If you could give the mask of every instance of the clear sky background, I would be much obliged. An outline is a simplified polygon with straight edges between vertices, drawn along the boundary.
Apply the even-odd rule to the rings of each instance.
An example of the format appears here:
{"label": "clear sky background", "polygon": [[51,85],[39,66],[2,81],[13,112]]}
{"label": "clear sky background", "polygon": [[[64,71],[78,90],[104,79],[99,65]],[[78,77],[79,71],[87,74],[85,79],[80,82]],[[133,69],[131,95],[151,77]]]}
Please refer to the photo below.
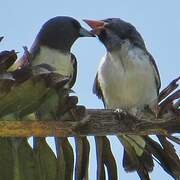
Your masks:
{"label": "clear sky background", "polygon": [[[72,1],[70,0],[17,0],[1,0],[0,5],[0,35],[5,37],[3,41],[0,45],[0,50],[9,50],[14,49],[22,54],[23,51],[22,46],[26,45],[26,46],[30,47],[35,37],[43,23],[54,16],[64,15],[71,16],[79,20],[85,28],[90,28],[80,20],[85,18],[94,19],[102,19],[110,17],[119,17],[132,23],[142,35],[146,43],[148,49],[154,57],[158,66],[160,72],[162,83],[162,87],[164,87],[174,78],[180,75],[180,2],[179,0],[168,1],[160,0],[154,0],[148,1],[140,0],[136,1],[128,0],[124,1],[122,0],[93,0],[89,1],[81,0]],[[95,38],[82,38],[75,43],[72,49],[78,60],[78,77],[74,89],[79,97],[80,104],[86,105],[89,108],[102,108],[103,106],[96,96],[92,94],[92,85],[100,59],[105,53],[105,47]],[[122,154],[122,149],[120,144],[116,138],[110,137],[113,150],[116,157],[119,170],[119,179],[126,179],[137,180],[139,179],[136,173],[125,173],[121,166]],[[90,172],[91,180],[95,179],[96,164],[94,144],[93,138],[89,138],[92,146],[91,157]],[[161,178],[167,180],[173,179],[169,175],[163,172],[157,163],[154,172],[150,174],[153,180],[158,180]],[[52,140],[49,141],[52,145]],[[180,151],[179,147],[176,148]]]}

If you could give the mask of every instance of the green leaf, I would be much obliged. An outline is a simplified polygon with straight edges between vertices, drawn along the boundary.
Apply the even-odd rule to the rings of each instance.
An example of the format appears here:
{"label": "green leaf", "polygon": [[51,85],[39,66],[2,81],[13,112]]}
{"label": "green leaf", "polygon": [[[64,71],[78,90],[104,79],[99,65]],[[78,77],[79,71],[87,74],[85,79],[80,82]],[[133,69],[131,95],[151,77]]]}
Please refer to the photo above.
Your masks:
{"label": "green leaf", "polygon": [[34,140],[34,149],[36,160],[36,164],[38,171],[38,172],[40,176],[39,180],[56,180],[57,174],[57,160],[55,156],[55,155],[52,150],[49,146],[44,138],[35,137]]}
{"label": "green leaf", "polygon": [[73,151],[72,147],[67,138],[55,138],[56,149],[57,153],[58,168],[58,172],[57,179],[60,180],[58,179],[65,180],[72,180],[73,178],[74,159]]}
{"label": "green leaf", "polygon": [[89,157],[90,147],[89,143],[87,139],[87,137],[81,137],[83,138],[77,137],[75,137],[76,151],[76,156],[75,173],[75,180],[79,180],[81,179],[88,180],[88,175],[89,161]]}

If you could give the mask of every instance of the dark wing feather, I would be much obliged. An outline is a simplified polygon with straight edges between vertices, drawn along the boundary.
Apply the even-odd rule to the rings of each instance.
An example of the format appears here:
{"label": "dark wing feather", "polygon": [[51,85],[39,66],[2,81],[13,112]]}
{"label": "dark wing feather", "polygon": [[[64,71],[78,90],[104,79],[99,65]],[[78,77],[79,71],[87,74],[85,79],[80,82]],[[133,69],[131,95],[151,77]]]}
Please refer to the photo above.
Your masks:
{"label": "dark wing feather", "polygon": [[155,77],[157,89],[158,94],[159,94],[160,86],[161,88],[161,83],[159,71],[156,64],[154,59],[152,55],[148,52],[147,53],[150,59],[150,63],[151,63],[155,73]]}
{"label": "dark wing feather", "polygon": [[149,57],[150,62],[153,68],[155,73],[155,78],[157,87],[157,91],[159,95],[159,90],[161,85],[160,78],[160,76],[157,66],[153,57],[147,50],[143,39],[141,35],[136,30],[132,32],[135,32],[128,35],[130,36],[129,39],[130,39],[132,44],[133,44],[137,47],[138,47],[146,52]]}
{"label": "dark wing feather", "polygon": [[77,75],[77,61],[75,55],[71,53],[71,61],[73,64],[73,72],[70,79],[70,82],[69,85],[71,89],[72,87],[75,83]]}
{"label": "dark wing feather", "polygon": [[93,93],[98,96],[99,99],[102,99],[104,106],[105,108],[106,106],[106,105],[102,90],[100,84],[99,80],[98,79],[98,73],[97,73],[94,81],[93,88]]}

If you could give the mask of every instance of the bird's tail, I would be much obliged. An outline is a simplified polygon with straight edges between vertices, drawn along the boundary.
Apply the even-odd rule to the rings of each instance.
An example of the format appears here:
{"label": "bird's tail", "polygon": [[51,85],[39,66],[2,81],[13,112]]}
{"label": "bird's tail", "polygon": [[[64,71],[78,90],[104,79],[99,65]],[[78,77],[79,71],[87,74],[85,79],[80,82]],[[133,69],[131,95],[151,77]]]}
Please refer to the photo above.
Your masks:
{"label": "bird's tail", "polygon": [[150,179],[149,174],[149,172],[153,170],[153,157],[160,164],[163,169],[175,179],[179,179],[180,177],[180,161],[174,149],[172,144],[169,142],[167,140],[164,136],[160,136],[158,137],[160,141],[161,145],[156,142],[149,137],[147,136],[138,136],[134,135],[129,136],[121,135],[123,136],[118,136],[118,138],[125,148],[124,153],[123,162],[123,166],[125,170],[129,172],[133,171],[137,171],[138,174],[141,179],[142,180],[148,180]]}
{"label": "bird's tail", "polygon": [[125,148],[124,150],[123,163],[124,170],[128,172],[137,171],[138,174],[141,179],[142,180],[150,180],[149,174],[148,172],[152,171],[154,166],[153,161],[152,154],[148,151],[147,146],[145,142],[143,137],[134,135],[133,136],[129,136],[121,135],[122,136],[118,136],[118,138]]}

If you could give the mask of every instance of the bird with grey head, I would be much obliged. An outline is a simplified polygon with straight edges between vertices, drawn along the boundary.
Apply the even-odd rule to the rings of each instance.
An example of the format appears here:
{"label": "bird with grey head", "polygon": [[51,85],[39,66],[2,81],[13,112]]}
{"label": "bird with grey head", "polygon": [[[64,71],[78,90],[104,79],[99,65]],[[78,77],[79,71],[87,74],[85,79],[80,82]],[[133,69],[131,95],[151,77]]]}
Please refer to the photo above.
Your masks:
{"label": "bird with grey head", "polygon": [[[110,18],[102,20],[83,20],[92,28],[91,32],[98,36],[98,38],[106,48],[106,54],[102,59],[94,82],[93,91],[104,103],[105,108],[122,109],[128,111],[134,115],[138,116],[142,111],[148,107],[154,111],[156,111],[160,85],[161,85],[159,73],[154,59],[151,54],[147,50],[143,38],[133,25],[119,18]],[[148,172],[153,170],[153,161],[152,154],[157,158],[164,169],[167,172],[175,178],[179,177],[178,168],[180,167],[179,160],[176,154],[174,154],[175,160],[163,150],[163,148],[148,136],[140,136],[136,135],[130,136],[120,135],[118,138],[124,147],[123,167],[127,171],[136,171],[142,180],[146,180],[150,179]],[[172,164],[177,164],[176,167]]]}

